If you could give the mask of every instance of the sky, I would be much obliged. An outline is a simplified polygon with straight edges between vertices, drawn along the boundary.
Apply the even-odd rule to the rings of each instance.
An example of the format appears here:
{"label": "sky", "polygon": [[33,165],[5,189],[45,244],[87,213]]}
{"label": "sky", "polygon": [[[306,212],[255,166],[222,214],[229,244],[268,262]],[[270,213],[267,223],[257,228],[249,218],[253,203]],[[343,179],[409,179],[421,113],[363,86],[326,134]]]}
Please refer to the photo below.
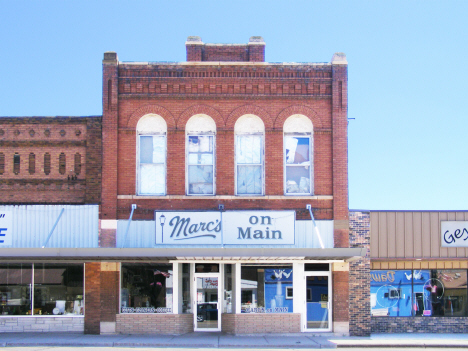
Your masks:
{"label": "sky", "polygon": [[262,36],[266,43],[266,62],[330,62],[334,52],[345,52],[348,62],[348,107],[349,205],[351,209],[382,210],[468,210],[468,113],[465,104],[468,100],[468,0],[421,1],[339,1],[243,1],[224,1],[56,0],[0,0],[0,116],[81,116],[102,114],[102,61],[104,51],[116,51],[120,61],[185,61],[185,39],[191,35],[199,35],[205,43],[247,43],[251,36]]}

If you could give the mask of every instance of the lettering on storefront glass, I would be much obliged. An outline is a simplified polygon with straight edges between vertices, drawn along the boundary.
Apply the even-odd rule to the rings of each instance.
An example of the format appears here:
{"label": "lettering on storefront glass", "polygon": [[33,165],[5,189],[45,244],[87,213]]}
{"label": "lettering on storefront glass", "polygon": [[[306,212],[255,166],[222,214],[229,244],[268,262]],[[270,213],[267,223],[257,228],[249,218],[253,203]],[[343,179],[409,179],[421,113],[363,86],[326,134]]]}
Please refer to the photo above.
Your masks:
{"label": "lettering on storefront glass", "polygon": [[395,271],[384,271],[386,272],[381,272],[371,273],[371,282],[394,282],[395,278]]}

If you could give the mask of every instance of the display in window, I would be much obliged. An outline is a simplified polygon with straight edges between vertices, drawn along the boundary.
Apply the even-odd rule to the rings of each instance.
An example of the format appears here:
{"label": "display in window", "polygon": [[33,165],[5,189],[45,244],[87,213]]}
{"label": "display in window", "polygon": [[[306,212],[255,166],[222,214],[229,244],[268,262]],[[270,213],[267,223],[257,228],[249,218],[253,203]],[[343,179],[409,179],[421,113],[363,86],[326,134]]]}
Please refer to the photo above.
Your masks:
{"label": "display in window", "polygon": [[121,304],[121,313],[172,313],[172,308],[173,298],[172,294],[173,290],[173,281],[172,264],[161,264],[157,265],[147,264],[136,264],[126,263],[122,265]]}
{"label": "display in window", "polygon": [[34,264],[34,314],[45,315],[84,315],[84,297],[83,284],[84,280],[83,269],[83,265],[79,264],[69,264],[65,265],[57,264]]}
{"label": "display in window", "polygon": [[32,264],[2,264],[0,267],[0,313],[3,315],[26,315],[31,314],[31,304]]}
{"label": "display in window", "polygon": [[371,311],[373,316],[420,316],[424,317],[437,316],[467,316],[467,270],[386,270],[384,271],[371,271]]}
{"label": "display in window", "polygon": [[268,266],[242,266],[241,271],[241,313],[289,313],[293,312],[292,286],[293,276],[293,272],[291,266],[280,266],[276,267]]}

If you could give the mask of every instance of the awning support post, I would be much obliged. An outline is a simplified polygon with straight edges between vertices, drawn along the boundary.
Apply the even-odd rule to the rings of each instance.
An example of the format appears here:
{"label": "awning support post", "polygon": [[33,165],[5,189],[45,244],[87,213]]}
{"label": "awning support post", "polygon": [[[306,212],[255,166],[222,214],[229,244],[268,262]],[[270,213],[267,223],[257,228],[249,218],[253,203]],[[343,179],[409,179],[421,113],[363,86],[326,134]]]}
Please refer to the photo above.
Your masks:
{"label": "awning support post", "polygon": [[49,240],[55,229],[63,213],[65,208],[62,208],[60,213],[51,230],[49,233],[47,238],[42,247],[43,249],[47,245]]}
{"label": "awning support post", "polygon": [[137,205],[136,204],[132,204],[131,207],[131,212],[127,225],[125,233],[123,243],[122,241],[121,248],[123,248],[124,247],[127,239],[127,237],[129,230],[133,215],[134,211],[137,207]]}
{"label": "awning support post", "polygon": [[324,249],[324,245],[320,234],[318,229],[312,212],[312,208],[310,204],[307,204],[306,207],[307,210],[308,208],[311,217],[314,229],[315,232],[318,238],[321,248]]}

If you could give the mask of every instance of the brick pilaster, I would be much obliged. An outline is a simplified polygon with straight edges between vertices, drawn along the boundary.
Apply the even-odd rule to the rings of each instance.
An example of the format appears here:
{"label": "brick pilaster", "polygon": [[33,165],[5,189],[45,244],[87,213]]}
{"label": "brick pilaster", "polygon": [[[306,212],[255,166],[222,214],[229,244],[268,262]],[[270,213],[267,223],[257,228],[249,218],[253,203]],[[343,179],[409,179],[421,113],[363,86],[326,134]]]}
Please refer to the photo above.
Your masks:
{"label": "brick pilaster", "polygon": [[118,128],[118,60],[116,52],[107,52],[104,54],[103,67],[103,106],[102,137],[103,141],[102,174],[102,200],[101,219],[117,219],[117,170]]}

